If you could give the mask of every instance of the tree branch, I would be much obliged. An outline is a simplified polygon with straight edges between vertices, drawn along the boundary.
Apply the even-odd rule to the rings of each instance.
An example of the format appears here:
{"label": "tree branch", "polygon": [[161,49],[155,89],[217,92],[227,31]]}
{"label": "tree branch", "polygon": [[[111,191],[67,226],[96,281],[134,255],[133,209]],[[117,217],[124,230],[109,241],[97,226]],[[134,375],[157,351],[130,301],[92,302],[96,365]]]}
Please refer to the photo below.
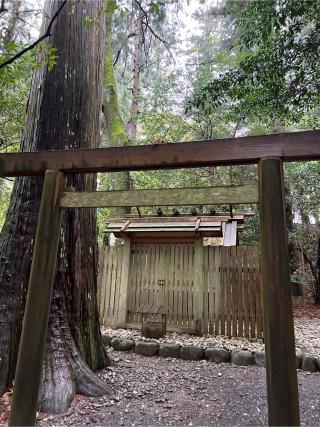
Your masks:
{"label": "tree branch", "polygon": [[117,53],[113,62],[113,68],[117,63],[118,61],[122,50],[128,39],[136,35],[134,34],[136,33],[131,33],[127,36],[126,40],[124,40],[117,52]]}
{"label": "tree branch", "polygon": [[1,0],[0,7],[0,14],[7,12],[8,10],[5,6],[5,0]]}
{"label": "tree branch", "polygon": [[309,264],[310,269],[314,278],[316,286],[318,286],[318,283],[317,272],[311,260],[308,256],[303,250],[302,253],[305,261]]}
{"label": "tree branch", "polygon": [[152,28],[149,23],[149,18],[147,13],[144,9],[141,4],[138,0],[134,0],[145,17],[145,20],[146,28],[149,29],[150,33],[164,45],[169,53],[174,62],[175,62],[175,60],[172,53],[169,48],[169,43],[165,40],[160,37]]}
{"label": "tree branch", "polygon": [[41,41],[50,36],[51,29],[54,22],[56,20],[62,9],[65,5],[67,1],[68,0],[64,0],[51,19],[47,28],[46,32],[42,35],[33,43],[19,52],[8,60],[0,64],[0,69],[1,69],[20,58],[22,56],[27,52],[31,50],[38,45]]}

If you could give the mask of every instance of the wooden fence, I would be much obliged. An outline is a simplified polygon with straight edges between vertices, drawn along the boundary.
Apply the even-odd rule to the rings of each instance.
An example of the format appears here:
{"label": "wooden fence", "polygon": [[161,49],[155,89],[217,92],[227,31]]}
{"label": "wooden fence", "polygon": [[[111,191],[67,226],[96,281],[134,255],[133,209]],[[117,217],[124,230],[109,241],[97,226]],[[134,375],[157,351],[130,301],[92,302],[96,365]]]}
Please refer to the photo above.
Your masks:
{"label": "wooden fence", "polygon": [[[114,247],[101,247],[99,257],[98,296],[101,323],[105,326],[113,326],[140,327],[141,318],[137,311],[141,304],[162,304],[168,309],[167,330],[193,333],[196,329],[195,320],[200,309],[204,333],[244,337],[262,337],[262,317],[260,283],[260,262],[259,249],[255,247],[217,247],[207,246],[202,248],[201,266],[202,282],[199,286],[196,262],[194,244],[133,243],[126,256],[124,246]],[[126,310],[124,317],[121,304],[125,304]],[[124,301],[123,293],[127,287],[127,294]]]}

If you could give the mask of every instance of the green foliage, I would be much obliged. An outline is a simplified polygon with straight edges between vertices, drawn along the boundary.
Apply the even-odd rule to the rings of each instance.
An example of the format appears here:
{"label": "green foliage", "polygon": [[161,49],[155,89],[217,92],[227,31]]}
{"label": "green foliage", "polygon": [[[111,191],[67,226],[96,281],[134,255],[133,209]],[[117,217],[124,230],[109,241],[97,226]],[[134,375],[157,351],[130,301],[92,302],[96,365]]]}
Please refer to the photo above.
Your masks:
{"label": "green foliage", "polygon": [[[320,3],[312,0],[288,0],[279,2],[275,0],[253,0],[247,2],[237,21],[237,30],[232,53],[238,57],[238,65],[229,67],[212,80],[196,91],[190,105],[194,107],[209,111],[227,103],[230,108],[230,113],[235,117],[251,118],[255,117],[262,121],[270,121],[281,118],[284,123],[301,121],[304,116],[319,105],[319,95],[320,67],[318,59],[320,48]],[[313,125],[317,126],[319,122],[318,116],[313,116]]]}
{"label": "green foliage", "polygon": [[[14,151],[18,150],[23,129],[25,112],[31,77],[31,70],[33,62],[31,53],[28,53],[18,61],[11,64],[0,70],[0,150],[4,151],[7,150]],[[0,63],[8,59],[22,47],[13,42],[8,42],[4,51],[0,52]]]}

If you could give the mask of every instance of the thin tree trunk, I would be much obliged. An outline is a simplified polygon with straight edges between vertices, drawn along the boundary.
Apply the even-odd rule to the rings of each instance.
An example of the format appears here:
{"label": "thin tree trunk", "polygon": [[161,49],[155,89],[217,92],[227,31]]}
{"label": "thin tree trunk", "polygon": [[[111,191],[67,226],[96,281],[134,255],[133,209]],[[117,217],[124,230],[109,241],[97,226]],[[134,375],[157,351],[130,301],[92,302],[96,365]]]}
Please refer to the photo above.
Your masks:
{"label": "thin tree trunk", "polygon": [[21,5],[21,0],[13,0],[12,2],[12,6],[9,19],[8,24],[3,37],[3,41],[7,42],[10,41],[14,40],[15,32],[15,30],[18,18]]}
{"label": "thin tree trunk", "polygon": [[[49,326],[41,401],[42,410],[58,412],[66,409],[77,391],[91,395],[100,395],[108,391],[107,386],[91,371],[104,367],[108,360],[101,338],[96,299],[97,256],[96,239],[96,210],[69,210],[64,212]],[[92,2],[67,2],[55,23],[49,41],[57,50],[57,65],[50,71],[46,68],[36,70],[33,76],[24,134],[21,146],[21,151],[31,151],[59,149],[88,148],[96,147],[98,142],[103,70],[103,46],[105,30],[102,0]],[[42,186],[42,178],[24,177],[16,179],[5,224],[0,237],[0,330],[0,394],[11,384],[14,376],[23,313]],[[67,185],[72,186],[78,191],[96,189],[96,175],[83,174],[68,176]],[[61,0],[46,0],[44,25],[61,4]],[[94,20],[87,29],[83,24],[85,14]]]}
{"label": "thin tree trunk", "polygon": [[[112,36],[112,30],[113,12],[106,12],[106,46],[104,68],[104,84],[103,111],[105,132],[104,133],[106,146],[122,146],[127,145],[129,141],[125,126],[120,113],[115,74],[113,63]],[[125,171],[112,174],[113,190],[126,190],[130,188],[129,184],[130,180],[129,171]],[[126,213],[130,213],[130,208],[123,208],[119,207],[110,209],[110,217],[123,217]],[[110,0],[106,0],[106,11],[110,10]]]}
{"label": "thin tree trunk", "polygon": [[137,21],[135,32],[135,37],[133,59],[133,78],[132,95],[132,99],[130,113],[130,118],[127,124],[127,133],[130,139],[135,140],[137,133],[137,127],[138,105],[138,99],[140,92],[140,71],[142,51],[143,40],[142,17],[139,17]]}

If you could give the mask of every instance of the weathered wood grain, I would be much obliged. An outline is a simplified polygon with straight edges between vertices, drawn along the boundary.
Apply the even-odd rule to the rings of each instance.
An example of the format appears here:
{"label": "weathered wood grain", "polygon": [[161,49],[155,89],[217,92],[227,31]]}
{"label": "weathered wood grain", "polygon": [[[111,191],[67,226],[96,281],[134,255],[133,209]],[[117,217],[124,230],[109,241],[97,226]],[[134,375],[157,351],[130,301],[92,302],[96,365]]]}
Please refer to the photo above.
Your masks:
{"label": "weathered wood grain", "polygon": [[14,426],[24,425],[29,426],[35,424],[43,359],[51,301],[60,232],[61,218],[60,198],[64,187],[64,175],[58,171],[47,171],[45,175],[34,247],[28,290],[18,357],[9,425]]}
{"label": "weathered wood grain", "polygon": [[286,228],[282,161],[278,158],[262,159],[259,166],[260,170],[260,213],[261,247],[262,291],[263,297],[264,331],[266,357],[269,425],[276,426],[296,426],[300,424],[296,364],[293,317],[290,288],[289,263]]}
{"label": "weathered wood grain", "polygon": [[[140,322],[142,317],[137,312],[141,304],[164,305],[167,310],[167,323],[169,328],[176,327],[184,328],[189,326],[195,333],[195,320],[201,316],[201,320],[204,334],[208,331],[208,325],[211,332],[220,333],[220,323],[222,334],[226,333],[232,336],[245,336],[249,338],[256,335],[255,328],[258,330],[257,337],[262,338],[262,329],[257,327],[258,318],[256,313],[261,314],[261,305],[259,301],[260,267],[258,255],[259,251],[258,247],[202,247],[203,255],[202,292],[197,286],[198,281],[193,278],[198,277],[201,271],[197,271],[195,263],[199,261],[199,252],[195,258],[195,246],[190,243],[140,243],[134,242],[131,247],[127,307],[127,323]],[[100,255],[100,270],[103,275],[99,275],[100,299],[100,311],[104,327],[119,324],[122,307],[122,292],[120,288],[124,285],[123,277],[127,275],[124,259],[126,251],[125,247],[110,247],[100,248],[100,253],[107,258],[103,261]],[[247,268],[247,274],[240,274],[240,270]],[[246,293],[246,297],[242,300],[242,288]],[[159,279],[164,281],[164,285],[159,286]],[[241,327],[244,321],[246,328]],[[245,262],[244,253],[248,257]]]}
{"label": "weathered wood grain", "polygon": [[117,327],[125,328],[126,324],[127,317],[128,303],[128,293],[129,279],[130,257],[130,239],[126,238],[124,240],[122,256],[121,265],[121,273],[119,287],[119,300],[117,322]]}
{"label": "weathered wood grain", "polygon": [[306,131],[301,132],[233,138],[175,143],[93,149],[68,150],[62,151],[45,151],[29,153],[13,153],[0,155],[0,176],[41,175],[48,169],[59,169],[67,173],[94,172],[101,172],[129,170],[163,169],[223,165],[258,163],[262,157],[280,157],[285,161],[320,160],[320,131]]}
{"label": "weathered wood grain", "polygon": [[141,190],[98,192],[64,192],[61,202],[61,207],[66,208],[113,207],[157,206],[199,205],[215,204],[246,203],[258,203],[258,181],[253,181],[244,185],[234,186],[195,188],[156,189]]}

